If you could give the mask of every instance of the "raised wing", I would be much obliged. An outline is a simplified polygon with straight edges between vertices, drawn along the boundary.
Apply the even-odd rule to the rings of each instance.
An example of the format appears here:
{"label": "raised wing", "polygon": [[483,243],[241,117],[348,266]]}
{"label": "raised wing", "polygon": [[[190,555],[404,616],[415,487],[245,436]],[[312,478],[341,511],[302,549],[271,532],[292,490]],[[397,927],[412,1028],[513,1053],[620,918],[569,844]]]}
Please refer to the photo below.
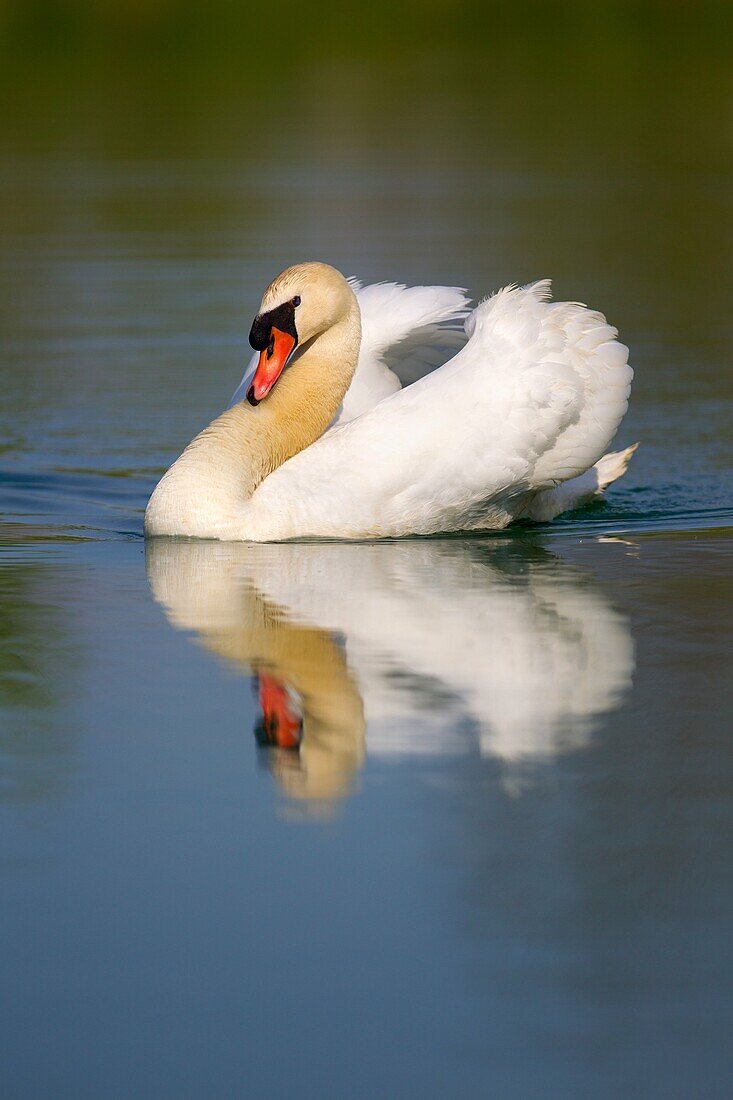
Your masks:
{"label": "raised wing", "polygon": [[618,332],[601,314],[577,302],[550,303],[551,280],[542,280],[522,288],[508,287],[482,302],[467,319],[469,346],[484,354],[492,372],[500,372],[505,385],[514,383],[510,410],[512,433],[531,462],[531,488],[546,488],[582,474],[599,459],[614,436],[627,409],[633,372],[628,363],[628,348],[617,340]]}
{"label": "raised wing", "polygon": [[363,286],[354,277],[350,281],[359,301],[362,323],[362,341],[356,371],[335,423],[350,421],[400,389],[446,362],[466,341],[463,320],[467,317],[469,300],[462,288],[442,286],[424,286],[408,287],[403,284],[388,282]]}

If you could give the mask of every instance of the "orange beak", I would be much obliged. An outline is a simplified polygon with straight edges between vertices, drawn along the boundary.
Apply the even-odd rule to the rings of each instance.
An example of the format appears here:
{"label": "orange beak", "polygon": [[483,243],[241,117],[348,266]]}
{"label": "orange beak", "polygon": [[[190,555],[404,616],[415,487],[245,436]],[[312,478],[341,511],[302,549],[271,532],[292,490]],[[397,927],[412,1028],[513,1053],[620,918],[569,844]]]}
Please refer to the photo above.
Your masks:
{"label": "orange beak", "polygon": [[259,687],[260,705],[262,710],[264,730],[269,743],[284,749],[298,749],[302,734],[302,719],[295,709],[293,700],[284,684],[277,677],[261,674],[259,678]]}
{"label": "orange beak", "polygon": [[268,346],[260,352],[259,360],[247,398],[250,404],[254,406],[266,397],[277,381],[292,355],[297,344],[296,338],[291,335],[273,327],[271,331],[271,337]]}

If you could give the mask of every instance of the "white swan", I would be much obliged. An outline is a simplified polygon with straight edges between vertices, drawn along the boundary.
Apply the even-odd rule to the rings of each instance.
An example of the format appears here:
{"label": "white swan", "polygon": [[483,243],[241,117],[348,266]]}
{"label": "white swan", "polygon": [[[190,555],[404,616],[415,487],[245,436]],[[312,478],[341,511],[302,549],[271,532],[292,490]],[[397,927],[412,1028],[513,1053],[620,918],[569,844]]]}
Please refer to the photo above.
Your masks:
{"label": "white swan", "polygon": [[[157,485],[146,509],[145,534],[255,541],[278,541],[303,537],[368,538],[504,527],[517,518],[548,519],[599,492],[624,472],[634,448],[601,458],[626,411],[632,376],[627,350],[602,316],[577,303],[550,303],[547,280],[522,288],[506,288],[480,304],[466,319],[467,343],[448,363],[403,389],[383,372],[381,400],[371,381],[375,369],[356,370],[363,341],[361,312],[355,289],[339,272],[325,264],[309,263],[288,268],[267,288],[249,338],[260,355],[246,395],[194,439]],[[426,324],[407,323],[381,329],[374,312],[366,313],[366,347],[383,350]],[[461,292],[453,290],[452,317],[465,307]],[[396,298],[411,292],[396,287]]]}

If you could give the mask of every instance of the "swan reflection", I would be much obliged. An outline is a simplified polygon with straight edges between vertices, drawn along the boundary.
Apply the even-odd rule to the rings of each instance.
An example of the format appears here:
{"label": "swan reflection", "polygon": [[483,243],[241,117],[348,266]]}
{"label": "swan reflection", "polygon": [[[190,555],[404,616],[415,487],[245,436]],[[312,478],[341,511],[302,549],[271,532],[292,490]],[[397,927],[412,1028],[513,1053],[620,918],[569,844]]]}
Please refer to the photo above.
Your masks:
{"label": "swan reflection", "polygon": [[516,765],[584,746],[601,717],[619,704],[634,672],[633,645],[625,619],[611,608],[586,571],[571,566],[544,550],[522,544],[467,540],[432,540],[370,544],[246,544],[153,540],[147,544],[147,569],[152,592],[174,627],[195,632],[203,645],[244,672],[253,674],[260,717],[254,730],[284,791],[293,798],[332,802],[348,792],[365,755],[479,752]]}

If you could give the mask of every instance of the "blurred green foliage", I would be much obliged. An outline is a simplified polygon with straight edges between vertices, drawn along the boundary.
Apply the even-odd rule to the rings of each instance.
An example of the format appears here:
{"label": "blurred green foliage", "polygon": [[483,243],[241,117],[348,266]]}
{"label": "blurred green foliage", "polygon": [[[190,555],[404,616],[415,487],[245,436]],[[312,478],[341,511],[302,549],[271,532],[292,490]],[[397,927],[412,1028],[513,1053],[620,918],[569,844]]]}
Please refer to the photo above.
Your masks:
{"label": "blurred green foliage", "polygon": [[16,55],[48,49],[70,53],[91,48],[122,55],[148,51],[185,52],[213,47],[225,54],[246,54],[276,69],[305,48],[334,44],[352,53],[370,49],[391,52],[429,41],[461,40],[474,43],[478,34],[488,47],[498,37],[559,39],[567,35],[594,33],[602,38],[648,35],[663,41],[681,34],[717,48],[733,29],[733,4],[719,0],[524,0],[519,6],[496,0],[371,0],[369,4],[321,0],[317,4],[294,0],[280,0],[275,7],[251,4],[243,0],[67,0],[4,0],[0,5],[0,27],[5,48]]}

